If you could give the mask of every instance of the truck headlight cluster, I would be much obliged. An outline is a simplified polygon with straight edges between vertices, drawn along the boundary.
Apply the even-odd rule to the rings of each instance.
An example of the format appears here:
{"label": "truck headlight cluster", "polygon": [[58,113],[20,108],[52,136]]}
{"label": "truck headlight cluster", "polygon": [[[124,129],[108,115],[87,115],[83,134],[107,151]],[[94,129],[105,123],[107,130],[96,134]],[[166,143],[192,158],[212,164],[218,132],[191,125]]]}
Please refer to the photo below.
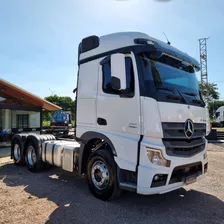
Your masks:
{"label": "truck headlight cluster", "polygon": [[156,165],[160,166],[169,167],[170,167],[171,163],[171,161],[170,160],[166,160],[163,156],[161,151],[159,150],[146,147],[147,149],[147,153],[149,161]]}
{"label": "truck headlight cluster", "polygon": [[205,152],[203,156],[205,160],[207,157],[207,152]]}

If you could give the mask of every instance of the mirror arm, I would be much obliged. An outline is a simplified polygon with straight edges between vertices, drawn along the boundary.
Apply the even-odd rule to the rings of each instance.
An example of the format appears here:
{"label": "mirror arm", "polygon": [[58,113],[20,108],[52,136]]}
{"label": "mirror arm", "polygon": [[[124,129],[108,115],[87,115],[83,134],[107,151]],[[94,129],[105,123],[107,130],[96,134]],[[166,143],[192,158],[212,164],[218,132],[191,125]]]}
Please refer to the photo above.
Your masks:
{"label": "mirror arm", "polygon": [[134,92],[133,92],[129,89],[125,89],[127,90],[121,90],[121,93],[118,95],[122,98],[130,98],[134,97]]}
{"label": "mirror arm", "polygon": [[107,57],[100,61],[100,65],[102,65],[110,61],[110,56],[107,56]]}

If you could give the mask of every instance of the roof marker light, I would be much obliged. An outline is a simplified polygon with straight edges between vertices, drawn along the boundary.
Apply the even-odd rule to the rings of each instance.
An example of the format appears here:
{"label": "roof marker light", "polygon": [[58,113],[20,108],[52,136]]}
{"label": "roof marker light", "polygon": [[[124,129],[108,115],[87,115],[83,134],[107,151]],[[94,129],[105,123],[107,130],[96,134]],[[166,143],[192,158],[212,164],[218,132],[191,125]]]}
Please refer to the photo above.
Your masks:
{"label": "roof marker light", "polygon": [[147,44],[152,45],[154,45],[154,42],[153,42],[149,40],[148,39]]}

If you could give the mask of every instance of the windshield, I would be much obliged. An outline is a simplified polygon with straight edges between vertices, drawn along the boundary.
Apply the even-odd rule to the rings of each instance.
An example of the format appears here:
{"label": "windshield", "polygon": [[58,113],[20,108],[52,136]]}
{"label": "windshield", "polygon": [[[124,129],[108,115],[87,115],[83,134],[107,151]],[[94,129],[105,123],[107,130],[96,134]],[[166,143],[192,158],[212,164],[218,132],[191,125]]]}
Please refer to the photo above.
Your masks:
{"label": "windshield", "polygon": [[178,60],[165,55],[160,58],[156,60],[150,59],[148,53],[143,53],[139,55],[140,57],[141,63],[143,70],[143,81],[145,96],[152,96],[159,101],[169,101],[170,98],[172,102],[177,100],[177,103],[184,103],[202,106],[204,105],[204,103],[200,96],[198,80],[197,79],[193,67]]}
{"label": "windshield", "polygon": [[145,81],[151,81],[153,80],[157,88],[158,87],[168,87],[174,89],[178,89],[192,92],[192,91],[196,93],[197,94],[199,90],[199,86],[198,83],[194,70],[191,66],[188,66],[181,62],[166,56],[161,57],[158,61],[154,61],[149,59],[145,54],[141,57],[144,62],[145,68],[149,71],[145,73],[145,78],[144,76]]}

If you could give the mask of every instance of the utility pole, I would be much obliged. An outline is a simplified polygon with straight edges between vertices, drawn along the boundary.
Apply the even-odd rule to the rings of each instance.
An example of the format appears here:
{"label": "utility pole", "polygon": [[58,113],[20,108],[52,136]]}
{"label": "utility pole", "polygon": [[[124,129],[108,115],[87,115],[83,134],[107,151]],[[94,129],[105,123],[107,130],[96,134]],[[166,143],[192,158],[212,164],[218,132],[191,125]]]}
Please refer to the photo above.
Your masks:
{"label": "utility pole", "polygon": [[202,87],[203,85],[208,83],[208,79],[207,64],[207,39],[210,39],[208,38],[203,38],[199,39],[200,56],[201,73],[201,81]]}

